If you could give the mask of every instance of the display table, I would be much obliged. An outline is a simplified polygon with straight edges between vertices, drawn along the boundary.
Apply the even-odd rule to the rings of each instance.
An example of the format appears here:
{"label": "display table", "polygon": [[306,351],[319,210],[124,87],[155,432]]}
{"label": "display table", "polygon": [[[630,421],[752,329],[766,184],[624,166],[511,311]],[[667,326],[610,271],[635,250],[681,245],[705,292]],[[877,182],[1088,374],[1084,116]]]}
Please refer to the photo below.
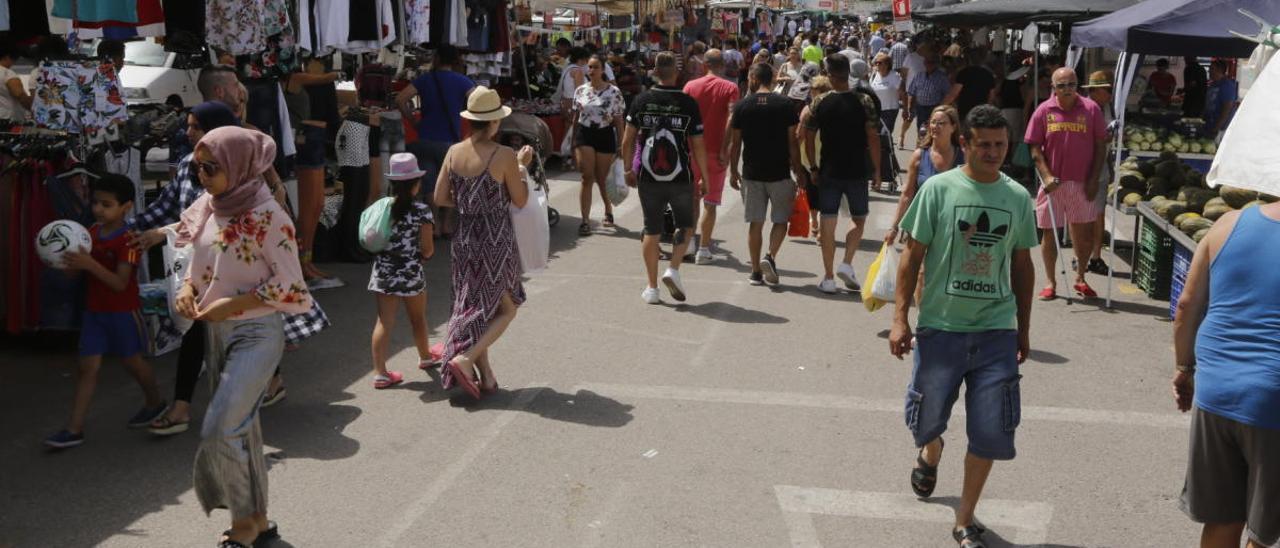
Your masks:
{"label": "display table", "polygon": [[[1197,171],[1203,174],[1207,174],[1211,167],[1215,155],[1209,154],[1177,153],[1179,160],[1189,165]],[[1161,153],[1153,151],[1132,151],[1128,149],[1121,149],[1120,153],[1122,161],[1129,156],[1145,159],[1157,159]]]}

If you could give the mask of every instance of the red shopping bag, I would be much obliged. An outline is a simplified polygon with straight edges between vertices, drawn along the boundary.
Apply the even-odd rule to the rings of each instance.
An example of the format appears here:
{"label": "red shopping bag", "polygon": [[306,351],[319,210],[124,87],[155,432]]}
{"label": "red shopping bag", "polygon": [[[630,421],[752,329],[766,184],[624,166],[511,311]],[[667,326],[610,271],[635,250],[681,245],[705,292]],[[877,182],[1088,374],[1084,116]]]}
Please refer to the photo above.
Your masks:
{"label": "red shopping bag", "polygon": [[810,207],[807,198],[807,194],[803,188],[799,188],[794,201],[793,210],[789,222],[788,235],[792,237],[805,237],[809,235],[810,231]]}

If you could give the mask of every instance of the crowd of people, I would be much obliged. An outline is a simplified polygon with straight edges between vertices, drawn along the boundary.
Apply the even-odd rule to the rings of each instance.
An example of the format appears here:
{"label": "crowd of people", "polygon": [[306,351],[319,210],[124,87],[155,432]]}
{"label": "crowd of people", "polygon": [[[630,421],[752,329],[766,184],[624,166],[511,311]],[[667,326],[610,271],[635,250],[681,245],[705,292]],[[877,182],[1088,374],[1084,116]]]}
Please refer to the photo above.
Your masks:
{"label": "crowd of people", "polygon": [[[981,547],[985,531],[973,516],[993,461],[1013,459],[1020,416],[1019,364],[1028,357],[1035,270],[1030,250],[1040,244],[1048,284],[1038,298],[1056,299],[1057,230],[1067,227],[1075,244],[1075,294],[1096,298],[1085,274],[1107,271],[1097,255],[1106,175],[1110,78],[1104,71],[1090,75],[1084,97],[1075,71],[1048,63],[1048,93],[1037,96],[1020,59],[993,55],[987,48],[923,35],[910,39],[850,23],[801,32],[791,22],[785,35],[693,43],[684,54],[609,56],[562,41],[554,54],[565,62],[554,77],[536,72],[527,84],[552,87],[570,122],[571,163],[581,174],[579,236],[593,235],[592,207],[599,190],[605,228],[617,224],[604,187],[618,158],[626,185],[636,188],[643,221],[644,303],[662,303],[659,282],[673,301],[688,301],[681,265],[715,263],[713,237],[726,183],[743,198],[752,285],[781,284],[779,262],[797,199],[808,202],[823,261],[817,291],[860,290],[852,262],[867,229],[871,193],[897,174],[893,154],[913,121],[919,133],[885,244],[904,245],[889,343],[892,356],[916,355],[903,411],[918,449],[909,486],[921,498],[934,493],[948,423],[961,383],[966,386],[964,485],[951,534],[960,547]],[[67,262],[91,279],[75,396],[68,426],[45,441],[50,448],[83,444],[87,410],[103,355],[119,356],[144,391],[144,404],[128,425],[170,436],[188,430],[192,393],[203,364],[216,389],[201,427],[194,482],[203,509],[230,509],[231,526],[218,541],[225,548],[240,548],[280,535],[267,513],[267,479],[258,414],[285,396],[279,365],[286,350],[329,324],[312,292],[340,285],[311,262],[310,251],[323,194],[323,121],[313,118],[301,86],[331,84],[335,76],[317,70],[285,80],[284,90],[299,138],[296,165],[300,204],[289,204],[275,170],[278,143],[247,121],[249,93],[231,68],[212,66],[201,72],[199,87],[206,101],[190,109],[185,134],[191,146],[160,198],[131,217],[132,184],[105,176],[94,185],[94,249]],[[343,209],[358,212],[385,199],[391,220],[387,245],[369,257],[377,318],[370,340],[373,388],[385,389],[403,382],[405,375],[389,367],[388,340],[402,307],[411,325],[420,368],[441,367],[442,384],[480,399],[500,389],[489,352],[526,299],[510,209],[529,200],[528,170],[535,153],[498,143],[499,122],[512,112],[496,92],[464,76],[457,51],[446,47],[394,100],[402,120],[418,119],[418,140],[382,162],[384,134],[376,111],[360,140],[365,162],[350,165],[376,175],[369,186],[347,194]],[[1275,544],[1274,509],[1238,504],[1258,495],[1242,487],[1222,496],[1209,478],[1242,478],[1270,465],[1223,465],[1232,455],[1219,439],[1236,434],[1272,444],[1248,449],[1251,455],[1275,455],[1275,388],[1222,382],[1198,390],[1193,441],[1221,452],[1194,455],[1183,502],[1194,519],[1241,524],[1212,533],[1238,539],[1246,521],[1258,546]],[[192,323],[182,340],[172,405],[165,402],[142,354],[135,268],[141,252],[172,239],[193,249],[190,269],[176,298],[177,312]],[[1204,253],[1242,254],[1223,242],[1231,229],[1214,227],[1209,252],[1197,251],[1179,323],[1179,364],[1201,318],[1220,333],[1238,320],[1212,307],[1221,290]],[[453,297],[443,345],[429,345],[425,268],[441,237],[449,237]],[[1038,185],[1031,188],[1003,173],[1016,143],[1027,144]],[[1240,216],[1240,226],[1257,239],[1280,213],[1270,205]],[[1217,337],[1199,350],[1221,362],[1235,362],[1231,337]],[[1180,409],[1190,409],[1190,365],[1180,365],[1174,389]],[[850,217],[840,261],[835,260],[841,203]],[[1243,351],[1258,356],[1275,343],[1253,342]],[[1230,435],[1236,420],[1263,428]],[[1274,397],[1232,399],[1243,388]],[[660,268],[666,237],[671,243],[667,269]],[[550,70],[548,56],[537,55],[532,64]],[[1234,513],[1214,502],[1229,494]],[[1280,484],[1266,479],[1266,494],[1277,494]],[[913,333],[909,310],[920,308]]]}

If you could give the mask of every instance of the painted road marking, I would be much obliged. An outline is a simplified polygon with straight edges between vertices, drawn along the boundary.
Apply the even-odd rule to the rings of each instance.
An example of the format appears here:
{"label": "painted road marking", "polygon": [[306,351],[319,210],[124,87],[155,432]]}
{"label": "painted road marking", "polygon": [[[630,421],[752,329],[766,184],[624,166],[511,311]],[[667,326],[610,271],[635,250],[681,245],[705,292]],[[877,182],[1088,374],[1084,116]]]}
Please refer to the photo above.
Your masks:
{"label": "painted road marking", "polygon": [[[924,502],[909,494],[841,490],[778,485],[773,488],[788,528],[793,548],[817,548],[821,546],[812,522],[812,514],[877,519],[918,521],[950,525],[954,522],[954,510],[947,505]],[[1038,502],[991,499],[981,499],[978,521],[991,528],[1019,530],[1013,541],[1020,544],[1041,544],[1046,542],[1054,508],[1050,505]]]}
{"label": "painted road marking", "polygon": [[476,433],[470,446],[454,461],[447,466],[424,490],[422,496],[408,504],[398,518],[389,522],[378,546],[403,546],[401,539],[415,523],[422,519],[441,494],[448,490],[462,473],[484,450],[492,441],[498,438],[503,428],[513,421],[539,395],[547,389],[539,383],[534,383],[521,393],[506,410],[500,411],[489,427]]}
{"label": "painted road marking", "polygon": [[[577,385],[574,390],[587,390],[612,398],[653,399],[718,403],[733,403],[896,413],[903,413],[904,404],[902,399],[872,399],[841,395],[688,387],[588,383]],[[1022,405],[1022,420],[1065,422],[1081,424],[1106,424],[1126,426],[1185,429],[1189,427],[1189,416],[1125,411]],[[965,416],[964,404],[958,401],[953,411],[954,416]]]}

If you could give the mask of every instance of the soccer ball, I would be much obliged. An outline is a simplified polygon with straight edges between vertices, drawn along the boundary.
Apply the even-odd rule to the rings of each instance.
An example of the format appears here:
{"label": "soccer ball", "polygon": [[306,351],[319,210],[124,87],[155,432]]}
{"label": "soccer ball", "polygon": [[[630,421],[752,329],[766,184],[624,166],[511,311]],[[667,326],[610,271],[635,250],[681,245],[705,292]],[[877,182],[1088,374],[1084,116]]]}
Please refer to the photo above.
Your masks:
{"label": "soccer ball", "polygon": [[64,254],[71,252],[89,252],[92,247],[92,239],[87,229],[78,223],[68,220],[57,220],[48,224],[39,231],[36,241],[36,250],[39,257],[45,264],[53,268],[64,268]]}

